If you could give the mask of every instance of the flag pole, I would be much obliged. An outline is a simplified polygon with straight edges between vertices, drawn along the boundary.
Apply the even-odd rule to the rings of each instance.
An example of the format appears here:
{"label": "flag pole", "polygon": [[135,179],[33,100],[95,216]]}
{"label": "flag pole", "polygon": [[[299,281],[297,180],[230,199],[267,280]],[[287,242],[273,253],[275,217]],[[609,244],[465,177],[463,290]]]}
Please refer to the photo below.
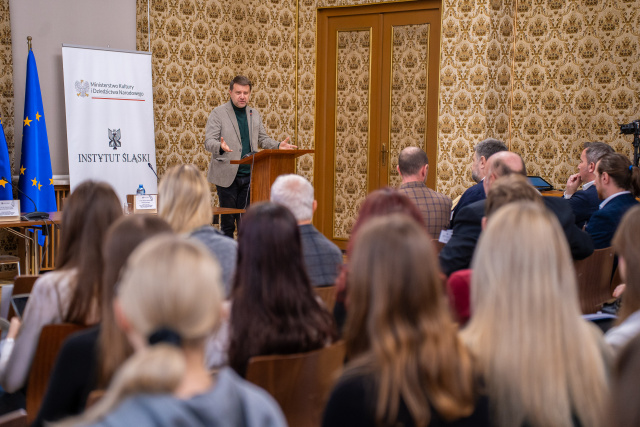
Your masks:
{"label": "flag pole", "polygon": [[29,51],[33,50],[32,49],[32,38],[31,36],[27,36],[28,50]]}

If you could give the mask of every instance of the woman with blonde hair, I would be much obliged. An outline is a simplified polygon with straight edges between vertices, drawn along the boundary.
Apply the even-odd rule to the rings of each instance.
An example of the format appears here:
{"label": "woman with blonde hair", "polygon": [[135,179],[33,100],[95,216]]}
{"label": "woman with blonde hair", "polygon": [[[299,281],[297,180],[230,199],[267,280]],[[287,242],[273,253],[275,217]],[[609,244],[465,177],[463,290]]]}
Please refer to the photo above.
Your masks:
{"label": "woman with blonde hair", "polygon": [[462,336],[475,358],[486,384],[494,423],[497,427],[516,426],[578,426],[589,427],[603,425],[603,414],[606,409],[608,386],[608,349],[596,327],[582,319],[578,303],[576,279],[567,242],[555,216],[545,208],[531,202],[514,202],[498,210],[490,219],[480,238],[472,264],[472,317]]}
{"label": "woman with blonde hair", "polygon": [[622,279],[625,284],[621,302],[617,326],[607,331],[604,339],[617,351],[626,345],[632,338],[640,333],[640,245],[637,240],[640,233],[640,206],[635,206],[628,210],[617,229],[612,241],[612,246],[618,256],[618,268]]}
{"label": "woman with blonde hair", "polygon": [[176,165],[168,170],[161,180],[159,188],[159,215],[169,223],[176,233],[184,234],[201,242],[207,247],[219,262],[222,268],[225,292],[228,296],[236,264],[237,250],[237,243],[212,226],[211,193],[209,184],[203,173],[198,170],[196,166],[190,164]]}
{"label": "woman with blonde hair", "polygon": [[287,425],[275,402],[263,391],[239,378],[231,369],[225,368],[213,378],[206,369],[204,363],[204,345],[206,339],[219,323],[223,295],[219,265],[203,245],[176,236],[165,235],[152,238],[137,248],[128,260],[121,282],[115,304],[116,318],[136,352],[118,371],[105,396],[80,419],[70,420],[68,424],[108,426],[116,425],[193,426],[221,425],[248,426],[278,426]]}
{"label": "woman with blonde hair", "polygon": [[424,227],[404,214],[395,214],[371,219],[361,228],[354,242],[348,281],[349,310],[344,334],[350,363],[332,393],[324,413],[323,426],[445,426],[489,426],[487,399],[479,398],[470,355],[457,334],[457,328],[451,318],[443,292],[439,269],[434,248]]}

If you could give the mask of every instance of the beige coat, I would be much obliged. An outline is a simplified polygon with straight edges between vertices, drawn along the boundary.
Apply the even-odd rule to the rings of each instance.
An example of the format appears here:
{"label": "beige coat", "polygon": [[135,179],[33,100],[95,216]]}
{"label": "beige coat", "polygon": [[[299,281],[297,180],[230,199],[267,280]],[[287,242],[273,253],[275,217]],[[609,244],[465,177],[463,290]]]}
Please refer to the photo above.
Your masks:
{"label": "beige coat", "polygon": [[[230,164],[229,160],[240,160],[242,148],[239,129],[232,102],[228,102],[215,108],[210,114],[207,122],[205,134],[205,149],[212,153],[208,174],[208,181],[222,187],[229,187],[235,178],[239,165]],[[259,112],[254,108],[247,106],[251,151],[258,151],[258,148],[277,149],[280,143],[268,137],[264,128]],[[221,136],[232,151],[220,153],[220,140]]]}

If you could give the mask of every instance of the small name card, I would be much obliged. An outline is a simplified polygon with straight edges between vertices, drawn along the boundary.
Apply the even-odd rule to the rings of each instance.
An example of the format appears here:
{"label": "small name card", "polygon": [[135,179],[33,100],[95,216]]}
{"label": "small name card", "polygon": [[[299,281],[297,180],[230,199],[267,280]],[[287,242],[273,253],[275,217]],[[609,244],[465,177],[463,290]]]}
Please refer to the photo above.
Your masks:
{"label": "small name card", "polygon": [[16,221],[20,219],[20,200],[2,200],[0,203],[0,222]]}
{"label": "small name card", "polygon": [[447,244],[450,239],[452,235],[453,230],[451,229],[447,229],[449,230],[441,230],[441,232],[439,236],[439,242]]}
{"label": "small name card", "polygon": [[135,211],[142,210],[148,211],[152,209],[154,213],[157,212],[157,195],[150,194],[148,195],[136,195],[135,200]]}

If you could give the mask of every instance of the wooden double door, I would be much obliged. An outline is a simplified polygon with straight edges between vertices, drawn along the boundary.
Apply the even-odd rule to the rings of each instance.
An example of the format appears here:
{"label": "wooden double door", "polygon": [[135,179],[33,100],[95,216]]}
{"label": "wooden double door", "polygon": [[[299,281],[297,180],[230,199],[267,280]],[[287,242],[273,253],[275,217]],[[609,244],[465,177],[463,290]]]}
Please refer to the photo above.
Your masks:
{"label": "wooden double door", "polygon": [[441,17],[439,1],[417,1],[374,5],[322,9],[318,11],[317,82],[314,184],[319,207],[314,220],[316,227],[341,247],[345,248],[361,203],[369,192],[384,186],[397,187],[401,181],[396,170],[398,154],[406,146],[421,146],[427,153],[431,164],[427,184],[433,188],[436,168]]}

